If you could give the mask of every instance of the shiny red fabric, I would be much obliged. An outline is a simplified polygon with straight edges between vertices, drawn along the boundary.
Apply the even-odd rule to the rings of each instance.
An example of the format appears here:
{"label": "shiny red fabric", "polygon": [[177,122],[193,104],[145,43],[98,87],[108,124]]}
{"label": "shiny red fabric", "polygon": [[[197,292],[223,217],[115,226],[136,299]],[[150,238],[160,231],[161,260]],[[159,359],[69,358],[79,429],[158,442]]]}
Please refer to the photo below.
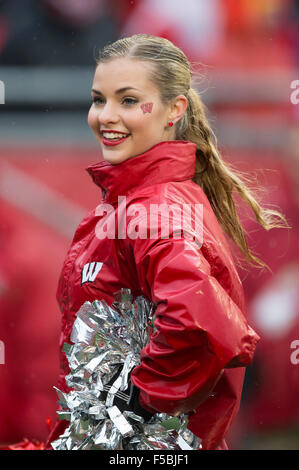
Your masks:
{"label": "shiny red fabric", "polygon": [[23,450],[21,451],[28,450],[45,450],[45,445],[43,442],[35,441],[37,440],[31,441],[25,437],[24,440],[18,443],[0,447],[0,450]]}
{"label": "shiny red fabric", "polygon": [[[58,286],[57,297],[63,316],[62,323],[61,346],[69,340],[76,313],[85,301],[104,300],[111,306],[114,293],[123,287],[130,288],[134,297],[143,295],[157,305],[155,320],[156,330],[141,355],[141,362],[132,373],[132,381],[140,390],[139,400],[142,406],[150,411],[176,414],[184,412],[189,414],[189,427],[202,441],[203,449],[226,449],[225,436],[239,407],[245,368],[251,362],[259,336],[247,324],[243,289],[226,240],[207,198],[200,186],[191,181],[195,171],[196,145],[187,141],[165,141],[155,145],[145,152],[118,165],[102,162],[88,166],[87,171],[103,193],[99,206],[85,217],[77,229],[65,260]],[[168,238],[162,238],[163,220],[159,219],[154,237],[150,236],[150,224],[148,218],[153,204],[163,205],[203,204],[203,234],[201,246],[195,243],[185,244],[186,235],[177,238],[171,224]],[[101,210],[104,204],[113,209],[109,220],[115,224],[115,238],[100,237],[107,228],[107,212]],[[69,371],[66,359],[61,352],[62,370],[58,388],[68,391],[64,378]],[[69,423],[62,421],[54,427],[47,445],[61,434]],[[101,266],[90,263],[103,263],[98,273],[86,280],[86,270]],[[139,213],[138,228],[132,228],[132,222],[136,221],[136,204],[140,204],[145,211]],[[122,206],[118,204],[120,196],[125,197]],[[134,229],[143,235],[133,237]]]}

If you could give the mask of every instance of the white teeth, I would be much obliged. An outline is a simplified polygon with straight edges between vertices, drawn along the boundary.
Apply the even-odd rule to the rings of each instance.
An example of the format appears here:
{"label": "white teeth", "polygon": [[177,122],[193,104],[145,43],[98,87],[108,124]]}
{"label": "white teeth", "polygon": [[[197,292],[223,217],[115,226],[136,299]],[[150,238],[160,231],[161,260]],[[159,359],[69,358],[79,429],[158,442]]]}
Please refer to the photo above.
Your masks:
{"label": "white teeth", "polygon": [[105,133],[105,132],[102,134],[105,138],[110,139],[126,137],[127,135],[127,134],[111,133],[113,132],[109,133]]}

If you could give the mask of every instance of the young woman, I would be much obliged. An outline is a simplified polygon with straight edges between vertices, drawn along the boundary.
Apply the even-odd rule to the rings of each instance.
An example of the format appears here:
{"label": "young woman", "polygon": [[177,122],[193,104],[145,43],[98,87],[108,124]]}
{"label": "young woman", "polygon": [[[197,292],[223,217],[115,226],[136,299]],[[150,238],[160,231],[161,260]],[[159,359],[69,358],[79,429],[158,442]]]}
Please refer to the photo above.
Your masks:
{"label": "young woman", "polygon": [[[221,159],[199,95],[191,85],[190,64],[182,51],[165,38],[139,34],[107,45],[99,54],[92,86],[92,103],[88,117],[88,122],[99,144],[104,161],[86,168],[94,182],[102,191],[102,203],[87,215],[77,229],[63,267],[57,293],[57,298],[63,315],[61,345],[68,342],[76,314],[85,301],[104,300],[111,306],[114,293],[124,287],[131,289],[134,298],[141,294],[157,306],[155,320],[156,331],[142,352],[140,364],[132,371],[131,380],[138,391],[138,406],[146,413],[164,412],[173,415],[188,413],[190,430],[201,439],[203,449],[226,449],[225,436],[239,407],[245,368],[251,362],[259,336],[247,324],[243,290],[225,234],[234,242],[252,265],[264,266],[249,250],[234,204],[233,190],[237,191],[253,210],[257,220],[266,230],[283,225],[275,217],[285,222],[281,213],[261,208],[241,178]],[[64,379],[69,370],[65,355],[61,352],[62,368],[58,389],[69,392]],[[52,430],[47,446],[63,432],[69,422],[61,421]],[[181,209],[188,222],[178,234],[177,216],[169,208]],[[160,218],[156,219],[157,207],[163,207]],[[193,215],[187,217],[189,208]]]}

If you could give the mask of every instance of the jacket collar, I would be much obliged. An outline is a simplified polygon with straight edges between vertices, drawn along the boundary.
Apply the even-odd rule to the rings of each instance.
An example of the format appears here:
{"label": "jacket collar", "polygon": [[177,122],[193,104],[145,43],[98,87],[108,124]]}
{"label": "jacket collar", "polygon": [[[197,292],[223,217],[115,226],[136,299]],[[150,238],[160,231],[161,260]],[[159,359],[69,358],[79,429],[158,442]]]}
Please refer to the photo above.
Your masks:
{"label": "jacket collar", "polygon": [[196,144],[183,140],[176,140],[174,141],[164,141],[156,144],[146,151],[119,164],[115,165],[105,161],[90,165],[86,169],[96,185],[102,189],[103,193],[103,200],[108,203],[117,202],[117,197],[127,195],[134,190],[155,184],[173,181],[183,181],[193,178],[195,171],[196,149]]}

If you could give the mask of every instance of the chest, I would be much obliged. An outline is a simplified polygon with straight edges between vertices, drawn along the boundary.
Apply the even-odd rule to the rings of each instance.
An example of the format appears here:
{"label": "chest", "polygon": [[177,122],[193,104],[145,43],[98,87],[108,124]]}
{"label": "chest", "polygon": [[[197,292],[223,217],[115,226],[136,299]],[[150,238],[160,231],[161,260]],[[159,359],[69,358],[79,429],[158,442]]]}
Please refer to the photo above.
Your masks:
{"label": "chest", "polygon": [[122,240],[107,231],[107,219],[93,213],[79,225],[65,259],[60,276],[57,291],[57,300],[64,316],[71,319],[85,301],[105,300],[110,306],[114,299],[114,293],[124,287],[131,288],[133,295],[138,295],[139,289],[134,262],[128,255]]}

